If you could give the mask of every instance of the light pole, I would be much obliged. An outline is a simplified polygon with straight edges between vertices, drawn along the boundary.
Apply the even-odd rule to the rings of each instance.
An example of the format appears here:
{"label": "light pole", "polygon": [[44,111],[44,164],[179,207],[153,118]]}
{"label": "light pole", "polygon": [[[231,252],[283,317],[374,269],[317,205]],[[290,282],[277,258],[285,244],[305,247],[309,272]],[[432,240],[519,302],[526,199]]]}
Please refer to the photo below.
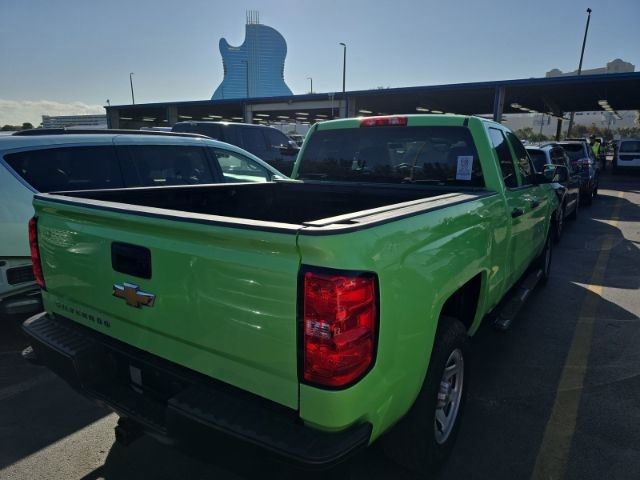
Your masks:
{"label": "light pole", "polygon": [[[592,9],[588,7],[586,10],[588,14],[583,41],[577,75],[581,75],[581,72],[585,47],[587,38],[588,31]],[[575,112],[571,112],[568,129],[567,133],[567,137],[571,137],[571,132],[573,125]]]}
{"label": "light pole", "polygon": [[132,71],[130,74],[130,82],[131,92],[132,100],[132,104],[135,104],[134,90],[132,81],[132,77],[134,74]]}
{"label": "light pole", "polygon": [[306,78],[310,80],[310,93],[313,94],[313,81],[312,77],[308,77]]}
{"label": "light pole", "polygon": [[348,117],[348,106],[345,95],[346,85],[346,57],[347,45],[342,42],[338,43],[343,47],[343,75],[342,88],[343,98],[345,102],[345,117]]}
{"label": "light pole", "polygon": [[344,47],[343,48],[343,71],[342,92],[344,96],[346,84],[346,54],[347,46],[345,43],[341,42],[339,44]]}

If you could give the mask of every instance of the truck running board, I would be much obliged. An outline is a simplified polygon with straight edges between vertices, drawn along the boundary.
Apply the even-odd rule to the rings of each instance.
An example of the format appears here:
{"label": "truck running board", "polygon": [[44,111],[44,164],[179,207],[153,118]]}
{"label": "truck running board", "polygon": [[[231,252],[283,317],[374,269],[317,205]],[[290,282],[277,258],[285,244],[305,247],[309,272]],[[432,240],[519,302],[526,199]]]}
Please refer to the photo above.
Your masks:
{"label": "truck running board", "polygon": [[498,330],[505,331],[510,327],[513,321],[524,304],[542,277],[543,273],[542,269],[536,269],[529,273],[519,285],[514,288],[507,295],[504,301],[498,311],[494,321],[494,325]]}

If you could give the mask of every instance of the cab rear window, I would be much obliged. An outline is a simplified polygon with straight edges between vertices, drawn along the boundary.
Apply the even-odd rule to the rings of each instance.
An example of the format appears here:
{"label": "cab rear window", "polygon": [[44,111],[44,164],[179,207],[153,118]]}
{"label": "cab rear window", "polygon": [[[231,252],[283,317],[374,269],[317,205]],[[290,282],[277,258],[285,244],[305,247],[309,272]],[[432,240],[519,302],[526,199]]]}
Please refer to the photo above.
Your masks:
{"label": "cab rear window", "polygon": [[427,127],[379,126],[371,128],[354,128],[319,131],[313,133],[301,159],[298,175],[299,179],[316,180],[403,183],[431,183],[441,185],[456,185],[472,187],[484,187],[484,181],[478,155],[469,130],[464,127]]}
{"label": "cab rear window", "polygon": [[112,146],[89,146],[87,147],[59,148],[41,149],[9,154],[4,157],[5,161],[29,184],[36,190],[40,192],[111,188],[120,188],[124,186],[120,169]]}

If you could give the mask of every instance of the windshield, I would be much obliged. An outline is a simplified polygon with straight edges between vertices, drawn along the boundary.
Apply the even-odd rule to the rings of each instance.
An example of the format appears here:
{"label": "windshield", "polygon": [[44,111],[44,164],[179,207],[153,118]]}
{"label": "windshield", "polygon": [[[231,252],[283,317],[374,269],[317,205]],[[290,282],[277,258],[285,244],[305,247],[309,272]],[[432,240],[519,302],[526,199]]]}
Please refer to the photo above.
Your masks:
{"label": "windshield", "polygon": [[469,131],[466,127],[420,127],[378,126],[374,127],[352,128],[318,131],[313,134],[300,161],[298,178],[319,180],[400,183],[424,182],[445,185],[456,185],[482,188],[484,182],[478,155]]}
{"label": "windshield", "polygon": [[572,162],[582,159],[587,158],[587,154],[585,154],[584,147],[582,143],[561,143],[561,145],[569,157]]}
{"label": "windshield", "polygon": [[544,172],[544,165],[548,163],[544,151],[536,149],[526,149],[533,163],[535,171],[539,173]]}
{"label": "windshield", "polygon": [[620,153],[640,153],[640,141],[625,141],[621,143],[620,148]]}

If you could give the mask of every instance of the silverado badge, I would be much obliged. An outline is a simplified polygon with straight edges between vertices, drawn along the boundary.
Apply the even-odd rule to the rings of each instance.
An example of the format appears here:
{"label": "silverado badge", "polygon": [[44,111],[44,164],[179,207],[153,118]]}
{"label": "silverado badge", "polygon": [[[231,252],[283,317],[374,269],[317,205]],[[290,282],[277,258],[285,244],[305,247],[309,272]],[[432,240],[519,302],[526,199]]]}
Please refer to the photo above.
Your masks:
{"label": "silverado badge", "polygon": [[138,308],[144,305],[144,306],[153,307],[155,300],[155,295],[147,292],[140,291],[137,285],[124,282],[122,285],[114,284],[113,287],[113,296],[124,299],[127,305]]}

